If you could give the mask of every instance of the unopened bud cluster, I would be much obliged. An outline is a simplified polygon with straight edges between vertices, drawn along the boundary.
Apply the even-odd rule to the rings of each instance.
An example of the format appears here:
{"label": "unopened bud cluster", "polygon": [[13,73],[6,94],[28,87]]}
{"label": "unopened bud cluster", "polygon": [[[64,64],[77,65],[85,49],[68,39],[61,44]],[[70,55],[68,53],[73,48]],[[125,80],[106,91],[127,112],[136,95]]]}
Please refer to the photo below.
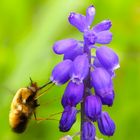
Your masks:
{"label": "unopened bud cluster", "polygon": [[[114,93],[113,83],[111,79],[115,77],[115,71],[119,66],[119,59],[116,53],[110,48],[104,45],[110,43],[112,39],[112,34],[109,30],[112,24],[110,20],[105,20],[101,22],[93,27],[91,25],[95,15],[95,10],[94,6],[89,6],[86,11],[86,15],[82,15],[77,13],[72,12],[68,18],[70,24],[74,26],[82,33],[83,37],[83,41],[79,41],[73,38],[61,40],[56,42],[53,47],[54,52],[59,55],[63,55],[63,61],[56,65],[53,70],[51,77],[51,81],[57,85],[66,84],[64,83],[69,82],[64,92],[61,103],[64,108],[64,110],[61,118],[59,127],[60,131],[65,132],[69,130],[76,120],[77,109],[76,108],[77,104],[83,101],[84,105],[85,115],[86,117],[83,123],[81,133],[82,140],[95,140],[96,131],[95,127],[93,123],[97,121],[100,132],[104,135],[111,136],[114,134],[115,129],[115,125],[113,121],[110,117],[107,112],[102,112],[102,106],[105,105],[112,106],[114,99],[115,94]],[[85,83],[87,77],[90,77],[89,83],[88,87]],[[95,51],[95,55],[92,57],[91,50]],[[95,46],[96,43],[103,44],[103,46]],[[88,95],[85,96],[85,89],[88,90]],[[95,94],[90,91],[93,87]],[[95,59],[92,61],[93,58]]]}

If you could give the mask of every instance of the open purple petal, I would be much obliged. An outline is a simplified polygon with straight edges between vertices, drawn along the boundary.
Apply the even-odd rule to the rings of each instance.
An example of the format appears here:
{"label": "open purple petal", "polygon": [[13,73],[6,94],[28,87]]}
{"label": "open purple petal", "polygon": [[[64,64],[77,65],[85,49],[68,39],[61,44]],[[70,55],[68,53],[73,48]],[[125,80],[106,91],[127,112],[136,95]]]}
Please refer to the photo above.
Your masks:
{"label": "open purple petal", "polygon": [[86,20],[89,27],[92,23],[94,19],[95,13],[95,9],[93,5],[92,5],[88,7],[86,11]]}
{"label": "open purple petal", "polygon": [[84,30],[88,28],[88,26],[86,22],[86,17],[83,15],[76,13],[72,12],[69,17],[68,19],[71,25],[75,26],[80,32],[84,32]]}
{"label": "open purple petal", "polygon": [[108,70],[114,70],[118,68],[119,68],[119,60],[118,56],[112,49],[105,46],[103,46],[99,48],[96,50],[96,56],[102,66]]}
{"label": "open purple petal", "polygon": [[92,30],[94,30],[96,33],[108,30],[111,28],[112,24],[110,20],[103,20],[103,21],[94,26]]}
{"label": "open purple petal", "polygon": [[53,51],[57,54],[63,54],[67,51],[71,51],[70,50],[75,48],[78,44],[78,41],[74,39],[66,39],[58,41],[54,44],[53,49]]}
{"label": "open purple petal", "polygon": [[103,31],[96,34],[97,37],[96,42],[96,43],[105,44],[107,44],[111,42],[112,38],[112,33],[109,31]]}

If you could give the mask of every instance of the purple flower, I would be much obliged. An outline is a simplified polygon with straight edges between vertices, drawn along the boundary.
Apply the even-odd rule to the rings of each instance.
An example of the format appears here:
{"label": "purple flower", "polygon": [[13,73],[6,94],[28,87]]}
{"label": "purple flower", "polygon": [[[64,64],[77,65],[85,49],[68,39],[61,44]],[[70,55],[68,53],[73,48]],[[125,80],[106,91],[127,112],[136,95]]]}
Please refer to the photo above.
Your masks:
{"label": "purple flower", "polygon": [[76,120],[76,117],[77,111],[75,107],[68,106],[66,107],[65,107],[64,111],[61,117],[61,119],[59,123],[59,127],[60,131],[65,132],[69,131],[72,126]]}
{"label": "purple flower", "polygon": [[115,124],[108,114],[107,112],[102,112],[101,116],[98,120],[98,126],[100,131],[103,135],[112,136],[114,134],[115,130]]}
{"label": "purple flower", "polygon": [[94,45],[95,43],[106,44],[110,43],[112,39],[112,34],[109,30],[111,26],[112,25],[110,20],[105,20],[96,25],[91,29],[90,30],[90,25],[91,25],[94,19],[95,14],[95,10],[94,5],[93,7],[92,5],[88,7],[86,11],[86,16],[84,16],[84,15],[72,12],[69,17],[69,22],[74,26],[80,31],[84,33],[84,43],[87,45]]}
{"label": "purple flower", "polygon": [[90,26],[92,23],[94,19],[95,13],[95,9],[93,5],[92,5],[88,7],[86,11],[86,21],[88,26]]}
{"label": "purple flower", "polygon": [[104,31],[97,33],[93,30],[86,30],[84,33],[84,40],[86,45],[94,45],[95,43],[106,44],[110,43],[112,39],[112,33],[109,31]]}
{"label": "purple flower", "polygon": [[74,83],[71,81],[70,81],[67,86],[63,96],[62,99],[61,104],[62,102],[63,107],[65,107],[69,105],[72,106],[76,106],[82,99],[84,91],[84,84],[82,83],[78,84]]}
{"label": "purple flower", "polygon": [[70,78],[69,74],[70,74],[71,69],[72,65],[72,61],[67,59],[68,60],[63,60],[65,61],[61,62],[55,66],[52,72],[51,78],[50,78],[52,82],[56,84],[56,85],[60,85],[66,83]]}
{"label": "purple flower", "polygon": [[78,44],[78,41],[74,39],[66,39],[58,41],[54,44],[53,49],[53,51],[57,54],[64,54],[66,52],[71,50],[72,49],[76,48]]}
{"label": "purple flower", "polygon": [[114,101],[115,96],[114,91],[110,91],[112,92],[108,92],[108,94],[103,95],[99,95],[99,96],[101,100],[103,105],[105,105],[112,106]]}
{"label": "purple flower", "polygon": [[70,12],[70,15],[68,19],[71,25],[75,26],[79,31],[84,32],[84,30],[86,30],[88,26],[86,21],[86,17],[83,15],[76,13],[72,12],[71,14]]}
{"label": "purple flower", "polygon": [[105,46],[101,46],[103,47],[99,47],[96,51],[96,56],[99,61],[99,62],[104,68],[108,70],[112,70],[112,71],[118,68],[119,68],[119,59],[117,55],[112,49]]}
{"label": "purple flower", "polygon": [[85,78],[87,75],[89,71],[89,62],[88,58],[86,54],[82,54],[84,55],[80,55],[76,57],[73,63],[71,75],[71,79],[72,81],[78,83],[76,84],[81,83],[82,83]]}
{"label": "purple flower", "polygon": [[93,27],[93,30],[97,33],[108,30],[111,28],[112,24],[110,20],[103,20],[103,21],[99,23]]}
{"label": "purple flower", "polygon": [[109,44],[112,40],[112,33],[111,32],[107,30],[108,31],[103,31],[96,34],[96,43],[103,44]]}
{"label": "purple flower", "polygon": [[65,52],[64,55],[64,60],[67,59],[71,59],[73,61],[78,55],[82,55],[84,53],[83,48],[84,47],[79,45],[74,48]]}
{"label": "purple flower", "polygon": [[87,96],[85,102],[85,112],[87,117],[88,117],[93,121],[95,121],[100,117],[102,109],[102,105],[101,101],[99,97],[95,95],[96,96],[93,95],[89,95],[91,96]]}
{"label": "purple flower", "polygon": [[105,104],[110,105],[108,106],[112,105],[114,98],[113,84],[112,81],[110,74],[103,68],[94,68],[96,69],[92,72],[91,73],[91,83],[94,88],[96,94],[101,97],[102,103]]}
{"label": "purple flower", "polygon": [[[111,49],[105,46],[97,47],[95,43],[102,44],[109,44],[112,40],[112,33],[109,31],[112,25],[111,20],[104,20],[99,23],[93,27],[91,27],[93,21],[95,16],[95,9],[93,4],[86,9],[86,16],[78,13],[71,12],[68,18],[70,24],[75,27],[81,32],[83,36],[83,40],[79,41],[71,38],[58,41],[54,44],[53,49],[56,54],[63,54],[63,62],[56,65],[52,72],[51,81],[56,84],[63,84],[70,80],[66,88],[63,96],[61,102],[64,109],[60,122],[59,127],[60,131],[64,132],[69,131],[72,126],[76,120],[76,115],[79,111],[75,108],[81,100],[83,105],[82,104],[81,110],[84,117],[81,117],[83,123],[82,128],[81,136],[82,140],[96,140],[95,135],[96,131],[94,126],[91,121],[95,122],[96,121],[98,122],[98,126],[101,132],[105,135],[109,136],[113,135],[115,129],[115,125],[114,123],[106,112],[102,112],[102,105],[112,106],[115,97],[112,78],[115,76],[115,71],[119,66],[119,59],[116,53]],[[92,48],[97,50],[95,51],[96,55],[91,57]],[[90,88],[94,88],[95,96],[91,94],[92,89]],[[73,135],[72,137],[63,137],[63,139],[72,139]],[[91,58],[95,58],[92,62]]]}
{"label": "purple flower", "polygon": [[95,140],[96,130],[94,125],[90,122],[84,122],[84,124],[82,126],[82,140]]}
{"label": "purple flower", "polygon": [[[95,57],[93,63],[94,68],[96,68],[103,67],[104,68],[97,58],[98,57]],[[110,70],[106,69],[109,74],[110,74],[111,78],[115,77],[115,72],[112,70]]]}

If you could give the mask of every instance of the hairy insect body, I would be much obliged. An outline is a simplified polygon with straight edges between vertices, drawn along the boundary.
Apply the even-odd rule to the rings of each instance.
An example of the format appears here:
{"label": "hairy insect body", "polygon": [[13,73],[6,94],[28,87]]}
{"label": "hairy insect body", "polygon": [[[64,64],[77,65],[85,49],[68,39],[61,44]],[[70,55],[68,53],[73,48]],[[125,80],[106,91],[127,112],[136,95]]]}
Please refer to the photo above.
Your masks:
{"label": "hairy insect body", "polygon": [[25,131],[23,130],[25,130],[29,120],[31,117],[33,113],[34,115],[36,107],[38,106],[37,101],[35,98],[36,98],[37,90],[37,86],[33,85],[31,85],[31,86],[27,88],[23,88],[19,89],[13,99],[11,104],[11,108],[9,116],[9,122],[11,127],[14,132],[21,133]]}

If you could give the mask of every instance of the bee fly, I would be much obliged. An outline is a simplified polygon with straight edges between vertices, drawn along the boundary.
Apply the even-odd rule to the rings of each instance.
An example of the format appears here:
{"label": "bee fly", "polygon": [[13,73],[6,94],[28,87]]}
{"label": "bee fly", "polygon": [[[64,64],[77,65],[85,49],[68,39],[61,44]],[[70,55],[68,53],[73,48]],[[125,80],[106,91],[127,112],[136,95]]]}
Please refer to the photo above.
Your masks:
{"label": "bee fly", "polygon": [[37,92],[41,89],[48,85],[49,84],[53,83],[51,82],[50,82],[39,88],[38,87],[36,82],[32,82],[31,78],[31,85],[26,88],[20,88],[16,93],[13,99],[11,104],[11,108],[9,116],[9,122],[11,127],[13,131],[17,133],[21,133],[25,131],[27,125],[32,115],[34,114],[35,120],[36,118],[35,109],[40,105],[37,102]]}

